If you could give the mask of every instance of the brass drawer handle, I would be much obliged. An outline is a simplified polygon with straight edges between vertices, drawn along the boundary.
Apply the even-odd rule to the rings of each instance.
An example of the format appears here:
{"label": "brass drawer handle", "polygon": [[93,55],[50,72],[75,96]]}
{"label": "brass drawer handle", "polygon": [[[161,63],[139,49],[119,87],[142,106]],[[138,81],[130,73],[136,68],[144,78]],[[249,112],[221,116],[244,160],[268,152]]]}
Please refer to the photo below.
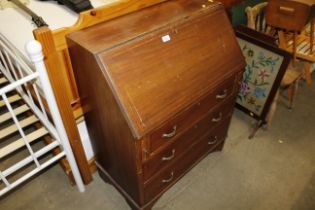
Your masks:
{"label": "brass drawer handle", "polygon": [[218,140],[217,136],[215,136],[214,135],[213,140],[208,141],[208,145],[212,145],[216,143]]}
{"label": "brass drawer handle", "polygon": [[172,153],[170,156],[166,157],[162,157],[162,161],[168,161],[174,158],[175,154],[175,148],[174,150],[173,148]]}
{"label": "brass drawer handle", "polygon": [[217,122],[221,121],[222,117],[222,113],[220,112],[218,117],[216,118],[212,118],[212,122]]}
{"label": "brass drawer handle", "polygon": [[169,133],[165,133],[161,136],[164,138],[173,138],[171,137],[175,136],[177,127],[176,124],[174,127],[173,125],[173,130]]}
{"label": "brass drawer handle", "polygon": [[216,95],[216,99],[224,99],[227,95],[227,91],[228,93],[227,89],[224,89],[223,93],[221,94]]}
{"label": "brass drawer handle", "polygon": [[174,172],[172,171],[170,175],[170,178],[166,179],[164,179],[163,178],[162,183],[167,183],[172,181],[174,176]]}

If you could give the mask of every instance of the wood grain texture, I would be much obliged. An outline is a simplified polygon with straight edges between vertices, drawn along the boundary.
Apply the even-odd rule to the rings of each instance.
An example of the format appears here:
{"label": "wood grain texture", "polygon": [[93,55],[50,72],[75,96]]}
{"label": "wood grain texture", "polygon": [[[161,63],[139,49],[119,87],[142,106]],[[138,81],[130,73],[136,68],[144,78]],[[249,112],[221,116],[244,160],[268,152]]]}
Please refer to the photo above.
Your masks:
{"label": "wood grain texture", "polygon": [[[77,30],[91,26],[106,21],[110,20],[117,17],[122,16],[140,9],[164,2],[166,0],[158,0],[142,1],[131,0],[127,1],[117,1],[117,3],[100,8],[95,9],[81,14],[79,19],[75,25],[71,27],[59,29],[54,31],[50,31],[52,37],[46,37],[46,33],[43,33],[39,30],[34,30],[35,38],[39,40],[44,47],[44,53],[47,59],[51,60],[51,63],[59,63],[59,73],[63,75],[59,77],[61,81],[56,81],[55,84],[61,82],[65,83],[63,84],[64,90],[67,94],[73,107],[75,119],[79,119],[83,114],[79,101],[76,84],[73,74],[72,67],[68,52],[68,48],[65,41],[65,35]],[[230,6],[240,2],[239,0],[222,0],[222,1],[228,9]],[[47,67],[48,70],[54,71],[55,66],[52,65]],[[76,155],[84,155],[83,153],[77,152]],[[90,176],[87,176],[85,181],[88,182]],[[51,80],[57,79],[54,76]],[[144,151],[138,150],[141,154]],[[80,169],[87,168],[82,166]],[[141,171],[141,168],[137,170]]]}
{"label": "wood grain texture", "polygon": [[[115,186],[122,194],[133,209],[150,209],[158,198],[172,185],[210,151],[222,149],[238,87],[240,76],[245,64],[244,60],[225,12],[222,4],[199,0],[173,0],[115,19],[67,35],[67,42],[83,111],[92,143],[101,177]],[[176,174],[164,185],[160,185],[160,178],[170,174],[170,166],[176,167]],[[167,143],[160,136],[166,133],[171,133],[174,126],[178,129],[174,138]],[[208,147],[196,143],[207,137],[214,139],[215,143],[208,139],[203,141]],[[218,127],[218,133],[209,133],[213,127]],[[165,164],[160,162],[161,158],[172,160]],[[172,161],[173,149],[178,152]],[[184,158],[179,160],[177,155]]]}
{"label": "wood grain texture", "polygon": [[[0,139],[2,139],[18,131],[18,128],[16,124],[12,124],[12,125],[6,127],[0,130]],[[33,124],[39,120],[35,115],[33,115],[19,121],[19,125],[22,127],[20,128],[24,128]]]}
{"label": "wood grain texture", "polygon": [[[149,201],[153,198],[157,196],[174,184],[180,178],[201,160],[204,155],[217,149],[222,148],[223,144],[227,134],[227,128],[230,122],[230,118],[226,120],[220,125],[216,127],[212,130],[204,135],[193,144],[191,149],[187,150],[186,149],[186,153],[182,154],[179,161],[172,164],[167,168],[160,173],[153,177],[149,182],[145,184],[145,200]],[[213,141],[214,136],[217,140],[213,145],[208,143]]]}
{"label": "wood grain texture", "polygon": [[[25,104],[23,105],[22,105],[18,107],[13,109],[13,111],[17,117],[20,113],[21,114],[29,110],[30,108]],[[0,123],[2,123],[10,119],[12,119],[12,116],[10,112],[4,112],[6,113],[2,113],[0,116]]]}
{"label": "wood grain texture", "polygon": [[266,18],[267,24],[277,28],[285,29],[285,30],[301,32],[308,22],[315,18],[315,0],[269,0],[268,3],[266,13]]}
{"label": "wood grain texture", "polygon": [[[25,144],[23,138],[21,138],[5,146],[0,149],[0,159],[8,155],[21,148],[25,146]],[[33,141],[37,140],[47,134],[48,134],[48,131],[43,127],[39,129],[34,131],[31,133],[26,135],[26,139],[28,139],[29,143],[33,142]]]}
{"label": "wood grain texture", "polygon": [[293,54],[298,59],[302,60],[304,63],[304,74],[306,81],[309,86],[311,86],[312,82],[311,76],[310,65],[315,62],[315,53],[311,53],[311,46],[315,44],[315,43],[314,39],[312,44],[311,41],[311,37],[304,34],[300,34],[295,36],[289,33],[285,33],[282,31],[278,31],[280,48],[285,50]]}
{"label": "wood grain texture", "polygon": [[67,89],[65,85],[64,80],[63,74],[59,72],[62,66],[59,61],[60,61],[59,54],[55,51],[55,47],[52,40],[52,35],[50,30],[46,27],[42,27],[35,30],[34,35],[38,41],[46,43],[50,43],[50,45],[44,45],[43,49],[47,71],[54,92],[59,110],[67,133],[69,140],[83,180],[86,184],[92,181],[92,176],[90,172],[87,160],[85,155],[80,137],[74,117],[69,98],[68,94],[65,90]]}
{"label": "wood grain texture", "polygon": [[[88,11],[80,13],[79,19],[76,24],[70,27],[62,28],[52,31],[51,31],[53,38],[51,39],[39,38],[42,44],[45,48],[49,48],[53,46],[59,55],[58,60],[61,64],[60,74],[63,74],[64,82],[66,87],[65,91],[66,91],[73,107],[74,111],[79,108],[76,104],[79,102],[79,99],[75,80],[74,79],[71,63],[68,53],[68,47],[65,40],[66,35],[75,31],[106,21],[125,15],[150,6],[164,2],[165,0],[152,0],[148,1],[128,0],[117,0],[117,2],[101,7]],[[228,12],[231,6],[238,4],[244,0],[220,0],[224,4]],[[37,33],[36,37],[40,37],[42,35]],[[82,117],[82,114],[76,117],[76,119]],[[45,55],[50,56],[49,53]],[[34,32],[36,35],[36,30]]]}
{"label": "wood grain texture", "polygon": [[[78,30],[110,20],[115,18],[121,16],[140,10],[147,7],[167,1],[167,0],[118,0],[116,2],[84,12],[81,12],[79,18],[74,26],[62,28],[53,31],[54,42],[56,46],[57,51],[66,49],[67,47],[65,37],[68,34]],[[241,2],[245,0],[219,0],[228,8]]]}
{"label": "wood grain texture", "polygon": [[[204,3],[189,1],[183,2],[182,8],[170,0],[168,12],[161,4],[151,9],[145,10],[140,13],[134,13],[124,17],[110,21],[106,24],[102,24],[73,33],[68,37],[97,55],[99,62],[105,66],[102,70],[107,80],[111,82],[111,89],[115,92],[115,96],[118,100],[122,109],[135,137],[140,138],[149,132],[159,123],[168,116],[176,114],[179,106],[186,107],[192,102],[207,92],[228,73],[232,73],[232,70],[243,64],[239,62],[242,58],[239,47],[235,39],[228,39],[234,36],[226,14],[217,10],[223,7],[219,4],[208,4],[207,8],[203,8]],[[225,66],[220,66],[225,59],[234,55],[241,55],[238,57],[234,56]],[[167,34],[171,40],[165,43],[160,39]],[[203,30],[208,27],[212,27],[221,30]],[[160,52],[158,60],[155,56],[156,51]],[[161,89],[161,86],[168,86],[168,89]],[[223,49],[217,54],[216,49]],[[180,50],[175,47],[181,45]],[[191,31],[191,25],[195,27]],[[124,44],[119,44],[119,40]]]}
{"label": "wood grain texture", "polygon": [[[52,39],[49,39],[42,37],[43,33],[37,33],[38,30],[34,30],[35,38],[39,40],[44,47],[44,48],[49,49],[55,51],[59,55],[54,57],[55,61],[56,62],[60,63],[60,74],[62,74],[65,85],[64,91],[67,92],[68,96],[75,112],[78,107],[76,105],[79,101],[77,89],[73,74],[71,62],[68,53],[68,48],[66,44],[65,37],[68,34],[77,30],[88,27],[113,18],[124,15],[149,6],[165,1],[166,0],[153,0],[147,1],[127,0],[121,0],[112,4],[81,13],[79,18],[77,22],[74,26],[50,31],[52,35]],[[50,57],[48,52],[45,56]],[[76,119],[82,116],[83,115],[79,115]]]}
{"label": "wood grain texture", "polygon": [[2,77],[1,79],[0,77],[0,85],[4,84],[8,82],[6,78]]}
{"label": "wood grain texture", "polygon": [[[16,95],[10,96],[8,97],[8,101],[11,103],[13,103],[22,99],[21,98],[18,94],[14,94]],[[0,108],[5,106],[6,105],[4,101],[2,100],[0,100]]]}
{"label": "wood grain texture", "polygon": [[136,161],[135,157],[136,149],[136,144],[125,121],[123,116],[118,107],[117,103],[106,82],[99,68],[97,63],[92,54],[90,54],[78,45],[74,46],[69,40],[70,46],[69,50],[73,61],[73,65],[78,83],[82,106],[85,115],[85,119],[88,129],[94,151],[96,155],[97,161],[120,185],[136,202],[140,202],[138,186]]}
{"label": "wood grain texture", "polygon": [[[177,115],[172,119],[168,119],[167,123],[166,123],[159,128],[157,128],[147,136],[150,136],[149,142],[148,149],[149,154],[154,153],[161,147],[166,145],[174,139],[175,139],[188,129],[193,124],[199,121],[204,117],[205,113],[210,113],[208,112],[216,107],[220,106],[235,93],[233,89],[234,85],[233,84],[235,78],[234,75],[222,81],[220,85],[216,85],[212,90],[208,92],[207,96],[196,101],[196,103],[191,106],[183,111],[178,115]],[[172,137],[167,139],[162,137],[164,133],[169,133],[175,125],[176,127],[176,134]],[[224,98],[215,98],[220,95],[224,95]]]}
{"label": "wood grain texture", "polygon": [[[159,172],[159,170],[177,161],[180,161],[180,158],[184,152],[185,152],[193,145],[195,141],[202,137],[204,134],[208,132],[219,124],[226,119],[230,118],[233,107],[235,102],[234,98],[228,98],[222,105],[211,110],[206,116],[202,115],[200,116],[204,118],[200,120],[196,123],[188,130],[178,138],[171,140],[164,139],[168,144],[161,149],[152,154],[151,153],[152,157],[144,162],[144,180],[147,180],[155,174]],[[213,119],[218,119],[218,121],[213,121]]]}
{"label": "wood grain texture", "polygon": [[106,5],[102,7],[96,8],[95,9],[80,13],[79,19],[73,27],[63,28],[53,31],[53,36],[57,51],[63,50],[67,48],[65,37],[69,33],[103,22],[117,17],[122,16],[149,6],[160,3],[166,0],[148,0],[144,1],[132,0],[121,0],[110,4]]}

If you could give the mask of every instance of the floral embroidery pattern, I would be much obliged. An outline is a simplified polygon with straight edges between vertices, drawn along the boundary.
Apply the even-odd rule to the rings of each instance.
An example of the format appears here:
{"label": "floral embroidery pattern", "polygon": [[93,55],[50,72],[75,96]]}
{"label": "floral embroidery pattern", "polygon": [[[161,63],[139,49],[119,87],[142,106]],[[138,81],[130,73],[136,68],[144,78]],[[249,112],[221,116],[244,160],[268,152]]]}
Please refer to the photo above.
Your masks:
{"label": "floral embroidery pattern", "polygon": [[258,75],[261,80],[264,81],[266,80],[264,79],[269,77],[269,76],[268,72],[264,69],[265,70],[259,70],[259,71]]}
{"label": "floral embroidery pattern", "polygon": [[249,110],[258,115],[261,113],[265,103],[271,90],[271,87],[276,77],[281,64],[283,59],[279,56],[271,52],[250,43],[242,39],[238,39],[241,48],[247,64],[243,76],[243,80],[241,84],[240,90],[238,94],[237,102]]}

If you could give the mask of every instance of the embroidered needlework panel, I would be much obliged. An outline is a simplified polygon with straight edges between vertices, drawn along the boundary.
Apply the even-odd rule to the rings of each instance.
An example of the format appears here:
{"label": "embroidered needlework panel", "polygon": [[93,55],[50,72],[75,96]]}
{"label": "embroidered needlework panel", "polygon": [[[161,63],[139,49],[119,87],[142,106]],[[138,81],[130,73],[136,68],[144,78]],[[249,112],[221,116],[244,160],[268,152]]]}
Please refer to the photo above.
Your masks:
{"label": "embroidered needlework panel", "polygon": [[283,61],[284,57],[281,56],[266,49],[262,48],[243,39],[237,38],[239,44],[247,63],[243,77],[240,90],[237,99],[237,103],[256,115],[260,116],[262,112],[278,73],[281,65]]}

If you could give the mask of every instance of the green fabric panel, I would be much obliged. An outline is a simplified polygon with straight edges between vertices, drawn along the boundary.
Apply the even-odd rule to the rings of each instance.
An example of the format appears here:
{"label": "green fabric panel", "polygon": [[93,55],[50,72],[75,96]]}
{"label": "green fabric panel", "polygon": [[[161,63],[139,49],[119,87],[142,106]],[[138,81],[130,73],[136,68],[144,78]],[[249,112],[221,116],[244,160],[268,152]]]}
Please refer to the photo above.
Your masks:
{"label": "green fabric panel", "polygon": [[231,11],[232,15],[232,25],[235,26],[242,24],[245,24],[246,26],[247,20],[245,10],[246,7],[249,6],[253,6],[257,4],[262,2],[266,2],[266,0],[247,0],[243,2],[236,6],[232,7]]}

